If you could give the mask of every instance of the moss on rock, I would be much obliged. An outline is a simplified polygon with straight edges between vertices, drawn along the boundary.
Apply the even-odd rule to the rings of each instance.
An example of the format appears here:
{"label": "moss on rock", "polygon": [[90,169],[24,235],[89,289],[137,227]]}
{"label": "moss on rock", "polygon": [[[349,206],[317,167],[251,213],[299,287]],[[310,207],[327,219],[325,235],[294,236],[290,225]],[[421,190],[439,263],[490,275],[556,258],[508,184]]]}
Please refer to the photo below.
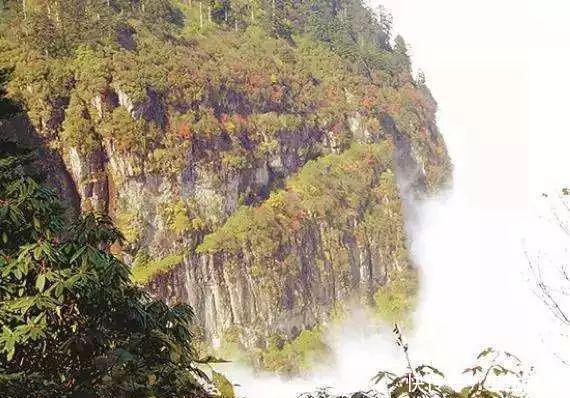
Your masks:
{"label": "moss on rock", "polygon": [[150,280],[151,280],[159,274],[168,272],[172,268],[181,264],[184,260],[184,253],[178,253],[169,255],[159,259],[153,259],[148,255],[141,251],[137,255],[133,263],[132,270],[132,280],[141,284],[145,284]]}

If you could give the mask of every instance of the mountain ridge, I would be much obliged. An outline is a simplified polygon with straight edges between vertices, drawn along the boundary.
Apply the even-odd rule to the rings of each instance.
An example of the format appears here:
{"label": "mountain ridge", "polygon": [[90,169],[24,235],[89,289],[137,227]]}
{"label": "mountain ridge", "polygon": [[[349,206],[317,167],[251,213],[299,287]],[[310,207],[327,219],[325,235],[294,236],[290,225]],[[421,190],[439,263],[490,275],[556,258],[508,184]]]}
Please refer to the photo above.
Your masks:
{"label": "mountain ridge", "polygon": [[228,331],[238,328],[242,345],[259,347],[274,333],[289,339],[327,319],[337,304],[355,298],[365,304],[373,303],[375,292],[405,270],[414,270],[407,251],[403,197],[432,194],[451,181],[451,164],[436,122],[437,105],[421,76],[413,78],[405,43],[400,36],[391,41],[391,19],[387,13],[375,14],[359,1],[214,1],[45,1],[23,2],[7,1],[2,11],[0,68],[9,71],[8,96],[24,105],[32,132],[48,150],[61,158],[42,164],[46,172],[59,176],[57,185],[77,210],[109,213],[126,238],[126,244],[117,248],[150,291],[169,302],[184,301],[194,306],[206,341],[221,341]]}

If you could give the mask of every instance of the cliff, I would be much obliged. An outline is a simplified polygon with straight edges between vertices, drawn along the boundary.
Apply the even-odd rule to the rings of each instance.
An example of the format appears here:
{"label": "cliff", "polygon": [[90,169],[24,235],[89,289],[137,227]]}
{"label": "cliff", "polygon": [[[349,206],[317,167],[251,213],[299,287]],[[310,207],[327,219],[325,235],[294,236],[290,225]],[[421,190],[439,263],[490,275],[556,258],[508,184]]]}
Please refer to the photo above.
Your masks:
{"label": "cliff", "polygon": [[244,345],[263,345],[266,337],[275,333],[290,338],[328,318],[336,304],[353,300],[370,303],[376,290],[402,271],[413,268],[406,249],[403,197],[420,196],[437,190],[449,182],[451,165],[436,124],[436,104],[422,78],[413,78],[405,44],[399,36],[392,45],[388,14],[375,14],[357,1],[292,2],[81,1],[33,2],[22,9],[19,2],[6,2],[0,42],[0,68],[9,71],[8,95],[25,106],[31,127],[46,149],[44,167],[67,197],[82,210],[110,213],[126,239],[118,250],[133,267],[133,277],[160,298],[191,303],[206,338],[217,343],[228,330],[238,329]]}

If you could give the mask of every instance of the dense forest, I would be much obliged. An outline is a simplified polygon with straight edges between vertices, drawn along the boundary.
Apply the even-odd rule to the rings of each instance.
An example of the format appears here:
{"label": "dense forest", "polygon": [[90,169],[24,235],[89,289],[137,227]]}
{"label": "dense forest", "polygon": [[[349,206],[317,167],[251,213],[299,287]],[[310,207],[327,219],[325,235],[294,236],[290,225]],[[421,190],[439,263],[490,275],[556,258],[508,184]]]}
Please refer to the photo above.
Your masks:
{"label": "dense forest", "polygon": [[[0,323],[0,395],[8,397],[235,397],[230,381],[210,368],[214,362],[238,358],[254,368],[290,375],[302,372],[316,359],[326,361],[328,348],[322,336],[323,324],[342,316],[350,304],[365,307],[384,322],[408,322],[419,287],[416,265],[410,259],[405,221],[410,216],[409,201],[420,200],[450,184],[452,166],[436,123],[437,106],[421,73],[414,76],[404,38],[392,35],[392,18],[384,9],[372,10],[359,0],[286,1],[112,0],[10,0],[0,3]],[[409,364],[407,374],[378,373],[377,382],[389,384],[391,397],[425,397],[423,389],[408,390],[411,381],[444,397],[516,396],[513,392],[488,390],[488,375],[519,377],[516,357],[487,349],[472,369],[474,384],[458,390],[437,381],[439,371],[431,366],[412,364],[398,327],[395,338]],[[312,395],[327,397],[326,390]]]}

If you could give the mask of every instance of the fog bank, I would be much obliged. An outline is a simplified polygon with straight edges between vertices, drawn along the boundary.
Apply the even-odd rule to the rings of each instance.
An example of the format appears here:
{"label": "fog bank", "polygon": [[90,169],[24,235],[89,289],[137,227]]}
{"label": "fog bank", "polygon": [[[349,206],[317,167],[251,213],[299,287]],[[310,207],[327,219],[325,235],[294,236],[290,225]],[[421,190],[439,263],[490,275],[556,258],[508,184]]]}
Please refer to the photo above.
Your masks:
{"label": "fog bank", "polygon": [[[570,52],[568,47],[570,6],[558,1],[490,1],[469,2],[453,0],[386,0],[380,2],[394,12],[395,29],[407,39],[416,69],[421,67],[440,106],[439,124],[448,144],[455,167],[455,184],[453,190],[418,206],[419,216],[416,224],[409,226],[412,233],[411,251],[422,272],[421,301],[414,318],[416,327],[408,336],[413,359],[430,362],[446,371],[450,382],[458,381],[460,372],[472,363],[477,353],[488,346],[513,352],[536,370],[528,385],[532,397],[563,398],[566,387],[563,382],[570,373],[556,355],[570,355],[570,342],[561,335],[563,331],[535,294],[526,254],[538,257],[556,279],[555,268],[566,260],[569,241],[554,224],[550,214],[570,171],[570,136],[565,118],[570,81],[565,77],[570,65]],[[273,376],[260,376],[235,367],[228,372],[239,385],[239,395],[251,398],[290,397],[324,386],[331,386],[342,392],[365,389],[378,370],[402,368],[404,360],[393,342],[389,327],[370,330],[361,314],[356,314],[359,323],[352,322],[331,332],[328,338],[338,360],[317,373],[296,380],[283,380]]]}

